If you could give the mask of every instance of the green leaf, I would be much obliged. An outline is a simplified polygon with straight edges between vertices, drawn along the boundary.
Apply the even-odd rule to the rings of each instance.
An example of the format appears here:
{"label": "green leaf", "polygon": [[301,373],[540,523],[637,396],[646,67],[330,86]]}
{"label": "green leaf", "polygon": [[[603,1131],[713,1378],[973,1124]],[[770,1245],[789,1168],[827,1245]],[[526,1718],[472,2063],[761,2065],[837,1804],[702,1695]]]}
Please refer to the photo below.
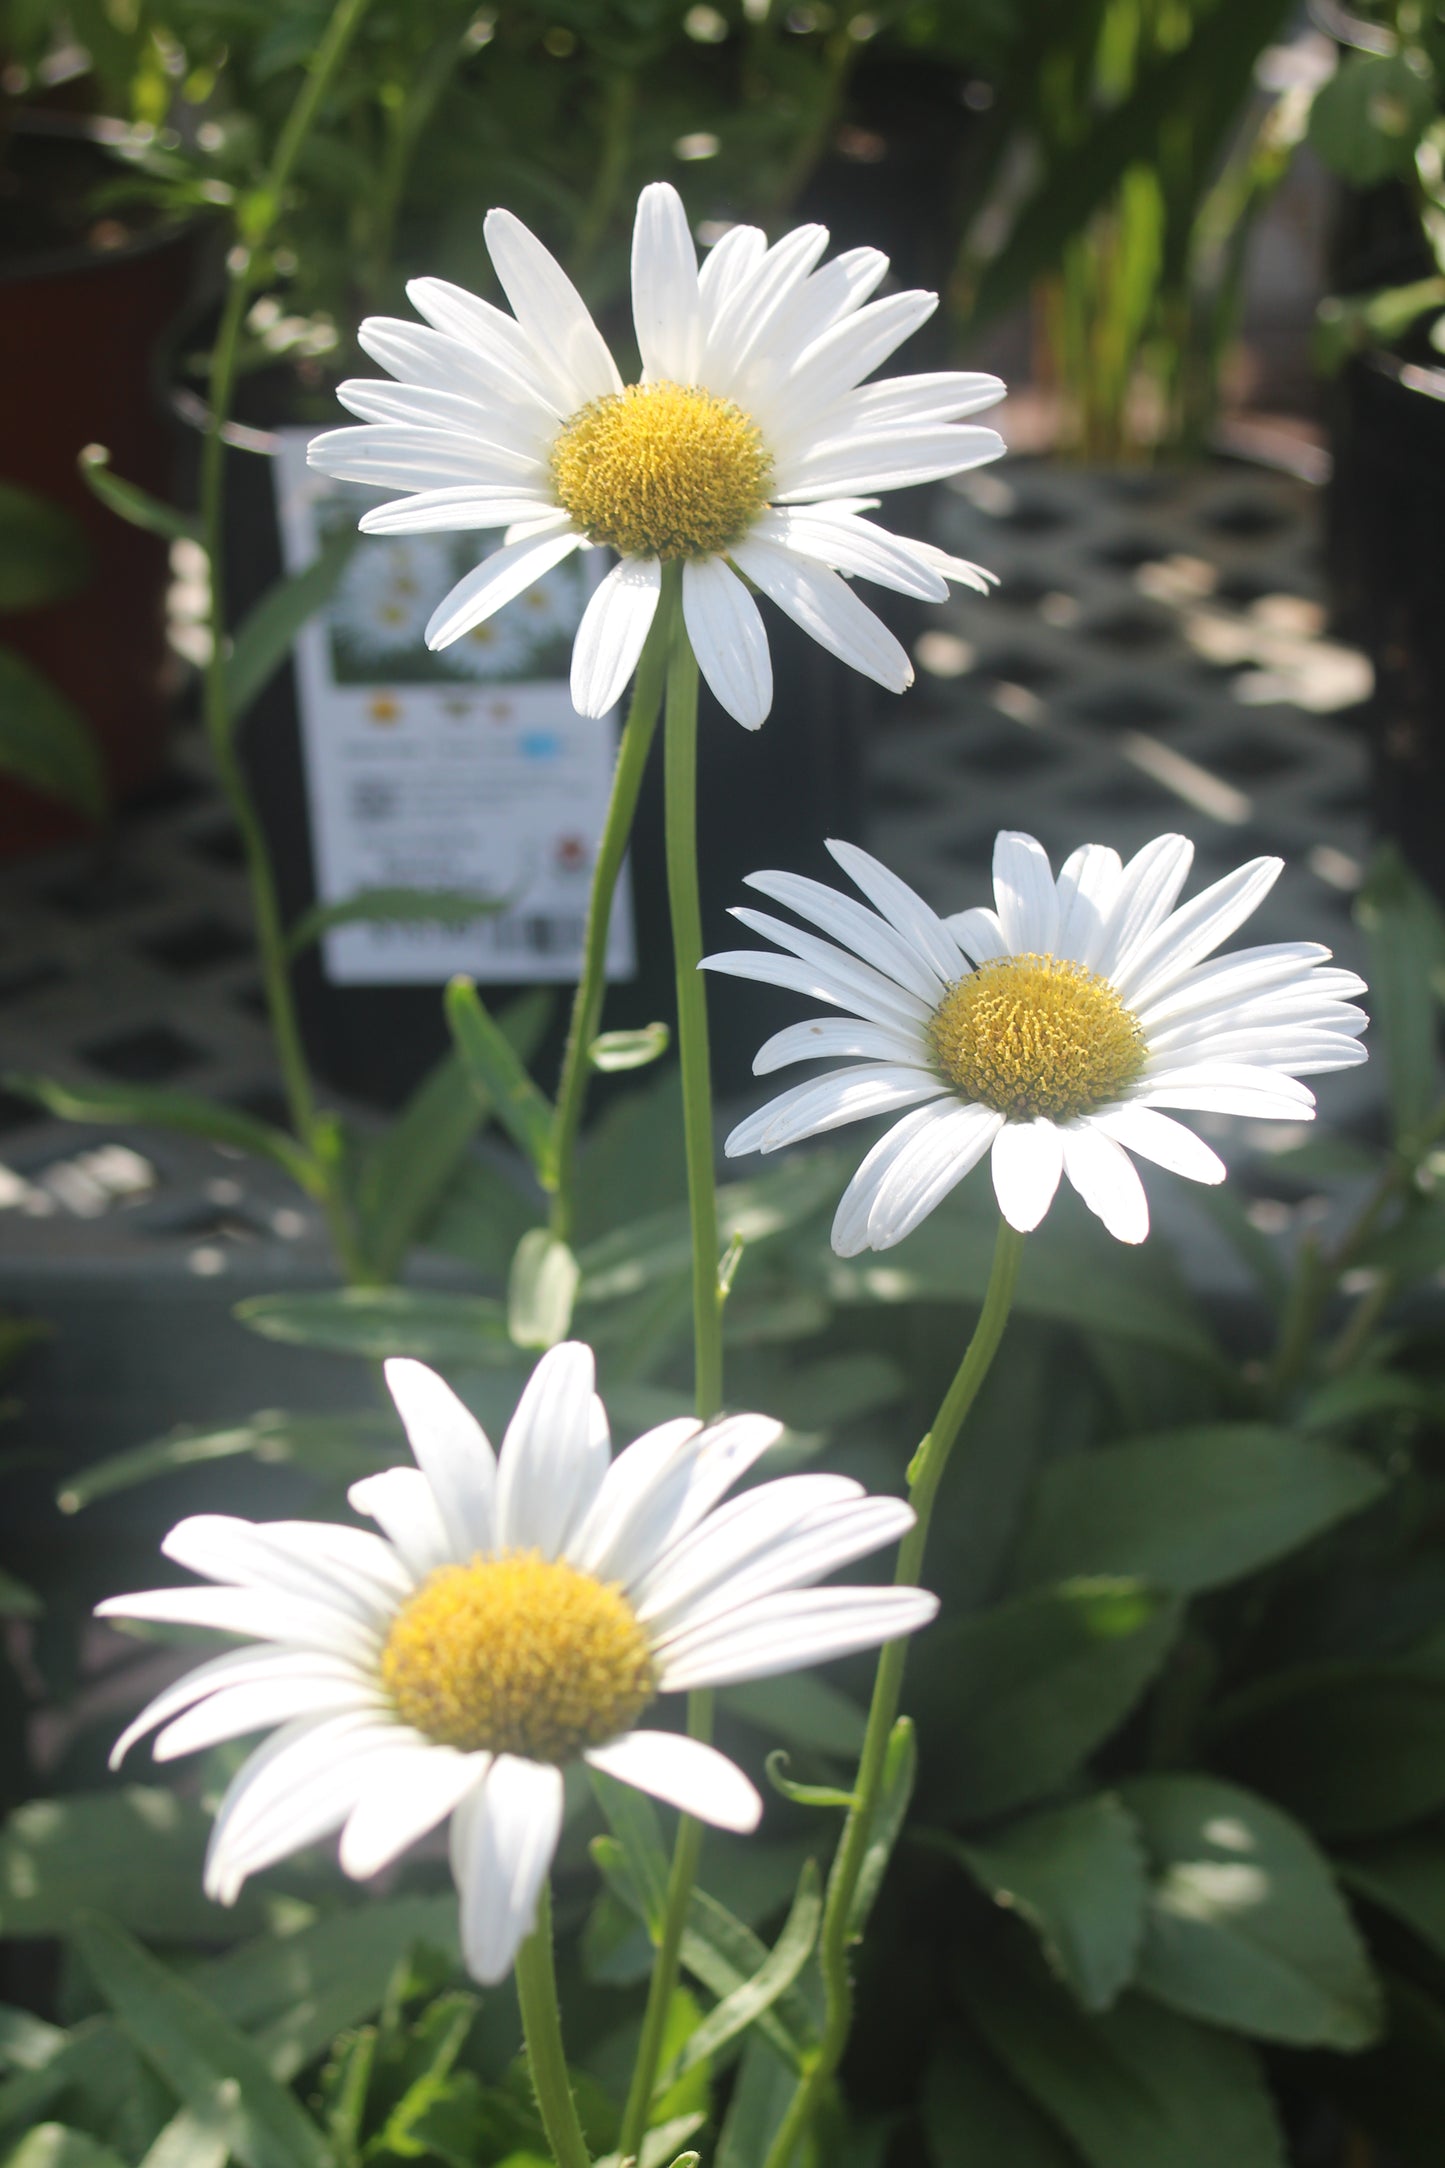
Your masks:
{"label": "green leaf", "polygon": [[98,1908],[156,1938],[221,1937],[252,1927],[265,1915],[262,1899],[246,1896],[237,1914],[211,1904],[201,1890],[201,1872],[210,1823],[195,1805],[160,1787],[130,1787],[31,1801],[13,1811],[0,1828],[0,1934],[12,1937],[44,1937],[65,1933],[76,1910]]}
{"label": "green leaf", "polygon": [[83,587],[91,575],[91,555],[84,529],[66,509],[10,482],[0,481],[0,611],[22,611],[43,606]]}
{"label": "green leaf", "polygon": [[1011,2077],[1064,2134],[1091,2168],[1272,2168],[1285,2168],[1282,2140],[1266,2085],[1251,2048],[1129,1993],[1107,2014],[1088,2016],[998,1935],[959,1974],[959,1984],[978,2030]]}
{"label": "green leaf", "polygon": [[1179,1624],[1179,1603],[1134,1580],[1080,1580],[1011,1600],[925,1637],[915,1654],[911,1696],[921,1735],[930,1815],[938,1820],[981,1819],[1018,1807],[1055,1789],[1117,1728],[1163,1663]]}
{"label": "green leaf", "polygon": [[358,534],[348,526],[326,541],[315,560],[299,574],[277,581],[255,605],[237,631],[225,661],[224,678],[228,708],[233,720],[240,719],[286,658],[303,624],[328,601],[357,543]]}
{"label": "green leaf", "polygon": [[757,2022],[797,1980],[815,1945],[822,1915],[822,1892],[816,1864],[810,1860],[804,1866],[791,1910],[774,1946],[752,1977],[717,2003],[691,2035],[665,2085],[717,2054],[724,2046]]}
{"label": "green leaf", "polygon": [[[690,1263],[690,1222],[686,1205],[677,1206],[632,1221],[583,1246],[577,1255],[582,1274],[579,1304],[602,1304],[628,1298],[663,1279],[686,1276]],[[738,1240],[750,1249],[798,1228],[835,1194],[833,1162],[827,1161],[820,1175],[818,1161],[804,1157],[749,1181],[721,1185],[717,1198],[719,1239],[724,1245]]]}
{"label": "green leaf", "polygon": [[931,2168],[960,2168],[967,2162],[996,2163],[998,2168],[1077,2168],[1077,2156],[1035,2106],[1015,2086],[972,2036],[953,2033],[928,2067],[922,2088],[921,2115]]}
{"label": "green leaf", "polygon": [[862,1746],[866,1719],[858,1704],[836,1687],[810,1673],[801,1673],[724,1688],[719,1696],[724,1707],[770,1736],[786,1740],[791,1748],[807,1748],[846,1760],[856,1760]]}
{"label": "green leaf", "polygon": [[128,523],[165,540],[188,540],[201,543],[200,520],[160,501],[136,485],[119,478],[111,470],[109,449],[98,444],[89,444],[78,454],[79,473],[94,495],[114,513]]}
{"label": "green leaf", "polygon": [[1185,1594],[1231,1582],[1302,1545],[1325,1529],[1372,1504],[1385,1490],[1385,1481],[1368,1463],[1342,1449],[1264,1425],[1241,1423],[1179,1430],[1054,1460],[1036,1480],[1012,1572],[1015,1585],[1030,1586],[1080,1575],[1127,1574]]}
{"label": "green leaf", "polygon": [[590,1064],[602,1073],[615,1073],[632,1070],[649,1065],[666,1054],[670,1043],[670,1031],[666,1023],[656,1022],[636,1029],[607,1032],[596,1037],[588,1048]]}
{"label": "green leaf", "polygon": [[1138,1980],[1140,1989],[1184,2015],[1274,2041],[1353,2050],[1369,2045],[1380,2032],[1380,1995],[1361,1940],[1322,1855],[1293,1819],[1246,1791],[1211,1777],[1159,1773],[1125,1781],[1120,1795],[1142,1829],[1153,1875]]}
{"label": "green leaf", "polygon": [[83,2132],[52,2122],[34,2127],[18,2145],[4,2156],[3,2168],[125,2168],[121,2156]]}
{"label": "green leaf", "polygon": [[449,983],[445,996],[446,1015],[456,1046],[476,1089],[532,1166],[544,1189],[555,1186],[554,1147],[554,1110],[533,1081],[502,1028],[487,1011],[470,979],[458,976]]}
{"label": "green leaf", "polygon": [[[755,1934],[705,1891],[692,1891],[681,1953],[684,1966],[722,2002],[747,1984],[762,1970],[770,1953]],[[802,2070],[817,2045],[817,2029],[805,1998],[797,1987],[786,1984],[776,1998],[756,2014],[756,2032],[796,2070]]]}
{"label": "green leaf", "polygon": [[1133,1817],[1113,1794],[1101,1794],[1011,1822],[983,1841],[933,1840],[961,1861],[996,1904],[1018,1913],[1037,1934],[1050,1970],[1065,1984],[1085,2010],[1107,2011],[1133,1977],[1145,1924],[1146,1880],[1144,1850]]}
{"label": "green leaf", "polygon": [[247,2168],[331,2168],[328,2150],[320,2134],[289,2091],[272,2077],[257,2048],[194,1988],[167,1969],[110,1921],[93,1917],[78,1924],[74,1935],[86,1964],[125,2032],[206,2130],[224,2134],[228,2147]]}
{"label": "green leaf", "polygon": [[95,821],[103,819],[107,809],[107,789],[104,770],[92,731],[78,709],[27,661],[9,649],[0,646],[0,770]]}
{"label": "green leaf", "polygon": [[250,1458],[266,1465],[285,1465],[344,1484],[395,1461],[399,1442],[397,1425],[388,1417],[365,1411],[349,1416],[306,1416],[264,1409],[241,1423],[218,1430],[200,1431],[184,1428],[78,1470],[56,1496],[60,1512],[76,1514],[99,1498],[215,1460]]}
{"label": "green leaf", "polygon": [[13,1618],[38,1616],[43,1608],[39,1596],[25,1584],[10,1574],[0,1571],[0,1618],[9,1617]]}
{"label": "green leaf", "polygon": [[1445,962],[1445,926],[1438,906],[1392,844],[1379,851],[1356,902],[1356,918],[1368,938],[1368,969],[1375,1034],[1383,1043],[1397,1141],[1408,1151],[1421,1135],[1441,1094],[1437,1053],[1438,1003]]}
{"label": "green leaf", "polygon": [[170,1090],[142,1086],[74,1085],[35,1074],[9,1072],[1,1079],[6,1089],[34,1100],[61,1119],[79,1122],[157,1127],[194,1135],[277,1163],[303,1188],[313,1187],[313,1171],[302,1149],[284,1132],[225,1105]]}
{"label": "green leaf", "polygon": [[64,2046],[69,2036],[62,2028],[50,2024],[29,2012],[10,2005],[0,2005],[0,2066],[29,2070],[41,2069]]}
{"label": "green leaf", "polygon": [[669,1863],[653,1801],[634,1787],[612,1778],[603,1771],[588,1768],[591,1787],[622,1852],[639,1912],[654,1943],[661,1941],[669,1876]]}
{"label": "green leaf", "polygon": [[1445,1960],[1445,1838],[1438,1823],[1349,1854],[1335,1862],[1341,1879],[1349,1889],[1391,1914],[1440,1957]]}
{"label": "green leaf", "polygon": [[1330,1839],[1368,1838],[1407,1826],[1445,1807],[1445,1650],[1437,1643],[1411,1655],[1379,1662],[1343,1660],[1298,1667],[1266,1679],[1220,1707],[1213,1726],[1214,1755],[1232,1775],[1286,1807],[1316,1833]]}
{"label": "green leaf", "polygon": [[765,2161],[792,2099],[797,2080],[785,2062],[779,2060],[759,2034],[747,2043],[718,2141],[714,2168],[757,2168]]}
{"label": "green leaf", "polygon": [[856,1803],[856,1793],[835,1786],[800,1783],[791,1779],[786,1772],[790,1757],[786,1750],[779,1748],[767,1753],[765,1764],[768,1781],[782,1796],[799,1805],[850,1812]]}
{"label": "green leaf", "polygon": [[1388,2020],[1384,2039],[1373,2052],[1331,2066],[1329,2090],[1354,2123],[1369,2134],[1375,2161],[1390,2168],[1439,2168],[1441,2125],[1441,2072],[1445,2067],[1445,2006],[1404,1976],[1385,1974]]}
{"label": "green leaf", "polygon": [[314,906],[297,919],[289,931],[286,944],[288,953],[296,955],[333,929],[359,923],[467,925],[507,908],[508,899],[468,891],[440,888],[376,887],[359,890],[337,903]]}
{"label": "green leaf", "polygon": [[1369,188],[1391,178],[1412,173],[1419,136],[1434,117],[1436,102],[1433,86],[1402,53],[1347,52],[1335,74],[1316,91],[1309,112],[1308,141],[1321,160],[1335,174],[1358,188]]}
{"label": "green leaf", "polygon": [[875,1812],[848,1916],[849,1939],[861,1940],[907,1814],[917,1776],[918,1757],[915,1727],[910,1716],[898,1717],[888,1739]]}
{"label": "green leaf", "polygon": [[363,1249],[370,1270],[383,1282],[398,1274],[414,1241],[440,1206],[462,1159],[486,1116],[461,1060],[453,1052],[443,1057],[413,1092],[386,1132],[368,1152],[356,1199]]}
{"label": "green leaf", "polygon": [[508,1284],[508,1332],[516,1347],[547,1350],[567,1337],[580,1273],[571,1247],[545,1228],[533,1228],[522,1238],[514,1257]]}
{"label": "green leaf", "polygon": [[397,1288],[349,1288],[344,1290],[252,1297],[237,1305],[233,1314],[250,1329],[271,1340],[373,1359],[403,1354],[427,1362],[483,1365],[515,1361],[515,1350],[506,1333],[504,1311],[499,1303],[483,1298]]}

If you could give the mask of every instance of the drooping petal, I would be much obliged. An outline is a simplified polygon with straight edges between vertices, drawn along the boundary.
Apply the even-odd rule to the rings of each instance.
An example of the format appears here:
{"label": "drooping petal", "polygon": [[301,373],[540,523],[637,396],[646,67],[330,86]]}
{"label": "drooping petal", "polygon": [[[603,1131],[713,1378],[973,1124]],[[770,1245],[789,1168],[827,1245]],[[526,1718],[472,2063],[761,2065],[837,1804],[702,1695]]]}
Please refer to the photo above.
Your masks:
{"label": "drooping petal", "polygon": [[939,1204],[988,1151],[1004,1118],[987,1107],[954,1104],[901,1154],[879,1184],[868,1216],[867,1239],[872,1249],[889,1249],[905,1238]]}
{"label": "drooping petal", "polygon": [[548,1560],[563,1553],[569,1534],[580,1526],[608,1469],[606,1437],[599,1441],[591,1420],[596,1367],[591,1349],[579,1342],[565,1342],[547,1352],[534,1369],[505,1434],[499,1458],[496,1503],[496,1541],[499,1548],[535,1550]]}
{"label": "drooping petal", "polygon": [[1083,1122],[1063,1128],[1064,1167],[1070,1182],[1091,1211],[1119,1241],[1136,1245],[1147,1237],[1149,1222],[1148,1203],[1139,1176],[1126,1152],[1097,1126]]}
{"label": "drooping petal", "polygon": [[244,1762],[220,1802],[207,1851],[203,1885],[214,1901],[232,1904],[248,1876],[338,1829],[364,1792],[371,1769],[407,1735],[405,1729],[363,1710],[320,1719],[299,1719],[280,1728]]}
{"label": "drooping petal", "polygon": [[949,1088],[942,1079],[920,1067],[867,1063],[832,1072],[786,1090],[731,1130],[724,1146],[726,1156],[735,1157],[755,1151],[770,1152],[812,1135],[822,1134],[860,1119],[869,1119],[942,1096]]}
{"label": "drooping petal", "polygon": [[1225,1180],[1228,1168],[1208,1144],[1186,1126],[1149,1107],[1137,1103],[1106,1109],[1087,1118],[1089,1123],[1126,1149],[1186,1179],[1213,1185]]}
{"label": "drooping petal", "polygon": [[163,1689],[142,1710],[115,1742],[107,1765],[113,1770],[119,1767],[130,1747],[146,1734],[212,1694],[232,1685],[273,1681],[283,1685],[303,1678],[360,1678],[365,1673],[341,1658],[266,1644],[259,1647],[230,1650],[195,1667]]}
{"label": "drooping petal", "polygon": [[525,591],[577,548],[582,538],[570,531],[505,543],[456,584],[434,612],[425,630],[426,645],[434,651],[444,649]]}
{"label": "drooping petal", "polygon": [[779,545],[751,538],[732,550],[734,561],[758,587],[823,647],[849,665],[894,692],[902,692],[913,680],[913,667],[904,648],[840,577],[823,565],[800,559]]}
{"label": "drooping petal", "polygon": [[743,583],[721,558],[690,560],[683,569],[683,609],[686,631],[703,677],[726,712],[747,729],[758,729],[772,708],[773,680],[768,640],[757,605]]}
{"label": "drooping petal", "polygon": [[947,581],[925,563],[910,544],[895,537],[865,519],[836,512],[832,506],[780,508],[763,514],[754,525],[753,536],[836,570],[924,600],[939,601],[947,598]]}
{"label": "drooping petal", "polygon": [[329,1676],[319,1671],[296,1673],[288,1678],[254,1679],[222,1687],[169,1723],[154,1740],[153,1758],[160,1763],[294,1719],[352,1710],[384,1711],[386,1703],[378,1685],[351,1668]]}
{"label": "drooping petal", "polygon": [[762,1801],[756,1790],[735,1764],[713,1747],[680,1734],[640,1729],[586,1752],[585,1758],[592,1766],[714,1826],[746,1834],[756,1828],[762,1816]]}
{"label": "drooping petal", "polygon": [[367,1788],[349,1814],[342,1832],[339,1855],[342,1870],[353,1879],[368,1879],[439,1825],[484,1777],[492,1760],[487,1753],[467,1753],[428,1740],[418,1744],[408,1740],[372,1767]]}
{"label": "drooping petal", "polygon": [[574,707],[584,716],[602,717],[616,704],[633,675],[655,616],[661,592],[661,568],[656,560],[624,559],[605,577],[589,600],[575,638],[571,666],[571,696]]}
{"label": "drooping petal", "polygon": [[857,1255],[869,1246],[868,1219],[881,1186],[897,1162],[910,1151],[921,1132],[946,1120],[953,1109],[953,1100],[921,1106],[901,1118],[867,1153],[841,1197],[831,1229],[831,1245],[836,1254],[847,1258]]}
{"label": "drooping petal", "polygon": [[504,1755],[495,1757],[481,1784],[466,1794],[452,1818],[452,1865],[461,1900],[461,1941],[467,1969],[482,1985],[494,1985],[508,1974],[519,1945],[533,1927],[541,1887],[551,1865],[562,1821],[563,1787],[560,1769]]}
{"label": "drooping petal", "polygon": [[462,1561],[475,1553],[490,1551],[496,1542],[495,1508],[496,1460],[484,1430],[453,1390],[430,1367],[409,1358],[392,1358],[384,1364],[385,1379],[418,1465],[433,1493],[453,1558]]}
{"label": "drooping petal", "polygon": [[540,494],[521,492],[513,485],[468,485],[426,490],[370,508],[358,522],[362,533],[389,535],[457,531],[482,531],[523,522],[531,523],[549,509]]}
{"label": "drooping petal", "polygon": [[1041,1118],[1032,1121],[1006,1122],[992,1141],[991,1170],[997,1202],[1004,1217],[1017,1232],[1030,1233],[1043,1221],[1053,1200],[1063,1170],[1063,1145],[1060,1131],[1051,1120]]}

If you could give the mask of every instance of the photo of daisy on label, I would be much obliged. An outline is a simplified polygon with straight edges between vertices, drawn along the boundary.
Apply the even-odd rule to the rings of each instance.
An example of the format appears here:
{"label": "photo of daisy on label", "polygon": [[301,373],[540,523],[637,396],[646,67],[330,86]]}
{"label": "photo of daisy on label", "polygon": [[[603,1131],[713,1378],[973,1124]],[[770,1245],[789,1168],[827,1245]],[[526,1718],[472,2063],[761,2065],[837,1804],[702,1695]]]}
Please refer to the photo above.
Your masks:
{"label": "photo of daisy on label", "polygon": [[412,1359],[389,1360],[385,1377],[417,1461],[355,1482],[349,1500],[382,1531],[310,1522],[257,1523],[215,1514],[183,1520],[163,1541],[165,1555],[210,1583],[111,1598],[98,1615],[211,1627],[253,1643],[203,1664],[160,1693],[116,1742],[112,1767],[149,1731],[158,1762],[269,1728],[271,1735],[239,1768],[218,1808],[204,1875],[209,1896],[232,1905],[249,1876],[340,1830],[340,1865],[352,1878],[370,1878],[448,1818],[465,1964],[484,1985],[504,1977],[532,1923],[562,1825],[564,1767],[578,1760],[724,1829],[751,1831],[763,1812],[756,1788],[726,1756],[697,1739],[639,1723],[658,1696],[760,1679],[870,1648],[928,1624],[938,1603],[920,1588],[816,1586],[832,1571],[899,1539],[914,1525],[914,1509],[839,1474],[786,1475],[722,1501],[782,1434],[764,1415],[668,1421],[613,1456],[589,1347],[566,1342],[539,1361],[496,1454],[470,1410],[434,1372]]}
{"label": "photo of daisy on label", "polygon": [[437,601],[424,630],[428,647],[444,651],[578,550],[605,546],[621,558],[591,596],[572,651],[571,694],[579,713],[600,717],[614,706],[636,667],[660,600],[664,564],[681,562],[683,621],[701,672],[722,706],[747,728],[758,728],[772,707],[772,665],[757,592],[843,662],[896,693],[913,681],[908,653],[850,585],[857,578],[926,601],[944,601],[951,580],[986,593],[993,575],[926,542],[895,536],[865,517],[881,492],[957,474],[1003,453],[998,433],[965,420],[1003,397],[1004,385],[991,375],[948,371],[862,382],[937,309],[936,294],[911,290],[869,300],[890,267],[880,250],[857,247],[821,264],[830,236],[820,225],[798,227],[771,246],[757,227],[733,226],[699,265],[682,201],[668,182],[642,190],[632,240],[632,305],[642,376],[626,384],[577,290],[550,253],[510,211],[492,210],[484,222],[487,246],[513,315],[439,278],[412,279],[406,292],[425,322],[367,318],[358,340],[392,380],[347,380],[337,395],[364,426],[329,431],[311,441],[310,462],[330,475],[406,493],[365,513],[360,525],[372,535],[503,529],[503,544]]}
{"label": "photo of daisy on label", "polygon": [[857,846],[830,840],[828,850],[875,909],[800,875],[760,871],[748,884],[821,929],[830,940],[748,907],[731,914],[777,946],[708,956],[706,969],[799,991],[847,1012],[850,1020],[811,1019],[779,1031],[754,1057],[756,1075],[806,1061],[846,1055],[852,1064],[783,1092],[731,1131],[726,1153],[767,1152],[854,1121],[907,1110],[865,1158],[839,1204],[831,1240],[840,1256],[890,1248],[907,1236],[987,1153],[1002,1216],[1021,1233],[1041,1224],[1063,1175],[1119,1241],[1141,1243],[1149,1229],[1148,1201],[1130,1153],[1199,1183],[1223,1181],[1224,1161],[1173,1113],[1191,1111],[1300,1122],[1314,1117],[1314,1096],[1298,1078],[1364,1062],[1361,978],[1329,965],[1330,950],[1315,942],[1272,943],[1205,961],[1261,904],[1284,866],[1275,856],[1255,859],[1176,909],[1194,849],[1181,835],[1157,837],[1125,865],[1110,847],[1083,845],[1053,877],[1046,852],[1030,835],[1002,832],[993,851],[994,904],[941,918],[898,877]]}

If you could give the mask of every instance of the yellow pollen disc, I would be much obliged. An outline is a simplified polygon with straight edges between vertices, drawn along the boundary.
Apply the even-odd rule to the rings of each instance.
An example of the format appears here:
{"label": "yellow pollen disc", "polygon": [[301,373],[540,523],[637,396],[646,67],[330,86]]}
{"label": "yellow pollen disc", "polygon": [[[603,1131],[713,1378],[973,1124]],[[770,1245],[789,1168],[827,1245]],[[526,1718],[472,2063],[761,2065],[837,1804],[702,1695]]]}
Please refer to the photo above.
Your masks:
{"label": "yellow pollen disc", "polygon": [[1147,1051],[1139,1023],[1105,980],[1074,961],[1045,955],[1023,954],[985,963],[953,987],[938,1006],[928,1027],[940,1071],[965,1099],[983,1104],[1014,1119],[1071,1119],[1115,1101],[1141,1073]]}
{"label": "yellow pollen disc", "polygon": [[511,1552],[436,1569],[396,1614],[381,1656],[381,1677],[402,1720],[436,1741],[470,1751],[486,1750],[560,1764],[628,1729],[656,1691],[649,1642],[618,1587],[531,1551]]}
{"label": "yellow pollen disc", "polygon": [[552,447],[551,466],[558,502],[587,537],[629,556],[669,559],[701,557],[724,552],[741,541],[766,502],[773,465],[756,424],[736,405],[703,389],[665,382],[632,386],[589,403],[570,420]]}

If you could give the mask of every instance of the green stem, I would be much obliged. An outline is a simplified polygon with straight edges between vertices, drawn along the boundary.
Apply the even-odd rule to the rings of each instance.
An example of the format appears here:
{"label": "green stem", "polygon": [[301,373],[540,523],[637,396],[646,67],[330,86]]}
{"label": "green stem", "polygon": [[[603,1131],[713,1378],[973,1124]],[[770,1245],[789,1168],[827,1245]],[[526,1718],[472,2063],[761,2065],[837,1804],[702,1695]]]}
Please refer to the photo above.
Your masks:
{"label": "green stem", "polygon": [[[619,2156],[624,2163],[639,2153],[646,2131],[679,1964],[680,1951],[692,1889],[696,1879],[703,1836],[703,1825],[694,1817],[682,1815],[679,1822],[665,1902],[662,1932],[654,1960],[640,2039],[619,2138]],[[700,1690],[688,1696],[688,1735],[708,1742],[711,1733],[712,1693]]]}
{"label": "green stem", "polygon": [[237,823],[247,863],[253,901],[261,976],[293,1127],[314,1164],[315,1183],[343,1269],[353,1276],[360,1267],[349,1217],[326,1154],[317,1151],[317,1110],[292,994],[280,903],[261,821],[239,758],[227,684],[224,576],[225,433],[235,388],[239,340],[254,278],[255,250],[275,225],[290,175],[321,101],[368,4],[368,0],[339,0],[285,123],[261,189],[249,199],[243,217],[244,241],[231,251],[229,283],[210,364],[208,429],[202,448],[200,487],[201,530],[209,562],[211,652],[204,678],[203,715],[219,779]]}
{"label": "green stem", "polygon": [[590,2154],[578,2118],[565,2055],[552,1950],[552,1929],[549,1885],[543,1881],[534,1930],[520,1945],[515,1962],[515,1973],[533,2088],[556,2168],[590,2168]]}
{"label": "green stem", "polygon": [[[691,1219],[696,1413],[705,1421],[717,1413],[722,1401],[722,1313],[706,990],[701,971],[702,933],[697,871],[696,814],[697,665],[680,614],[680,566],[664,567],[664,604],[672,613],[664,727],[666,858],[674,956],[686,1158]],[[654,1960],[642,2031],[619,2142],[621,2158],[640,2151],[656,2082],[664,2032],[676,1980],[681,1944],[702,1844],[702,1827],[694,1818],[680,1816],[658,1949]],[[712,1733],[712,1695],[695,1691],[688,1699],[688,1734],[706,1743]]]}
{"label": "green stem", "polygon": [[572,1241],[574,1229],[576,1153],[589,1074],[589,1049],[596,1035],[606,991],[606,959],[613,898],[627,848],[660,707],[674,612],[674,598],[665,592],[640,658],[631,706],[621,740],[606,818],[594,865],[584,943],[583,968],[576,991],[557,1098],[554,1132],[555,1191],[551,1216],[552,1230],[562,1241]]}
{"label": "green stem", "polygon": [[[826,1996],[822,2038],[811,2065],[801,2080],[766,2160],[765,2168],[788,2168],[841,2061],[853,2019],[853,1992],[849,1961],[850,1917],[876,1810],[890,1734],[897,1718],[907,1654],[907,1639],[888,1642],[880,1651],[852,1808],[848,1813],[830,1877],[819,1944],[819,1962]],[[932,1510],[952,1449],[997,1351],[1011,1307],[1025,1239],[1001,1219],[990,1276],[979,1320],[930,1430],[921,1443],[908,1469],[909,1498],[917,1519],[898,1551],[895,1584],[916,1585],[922,1570]]]}

